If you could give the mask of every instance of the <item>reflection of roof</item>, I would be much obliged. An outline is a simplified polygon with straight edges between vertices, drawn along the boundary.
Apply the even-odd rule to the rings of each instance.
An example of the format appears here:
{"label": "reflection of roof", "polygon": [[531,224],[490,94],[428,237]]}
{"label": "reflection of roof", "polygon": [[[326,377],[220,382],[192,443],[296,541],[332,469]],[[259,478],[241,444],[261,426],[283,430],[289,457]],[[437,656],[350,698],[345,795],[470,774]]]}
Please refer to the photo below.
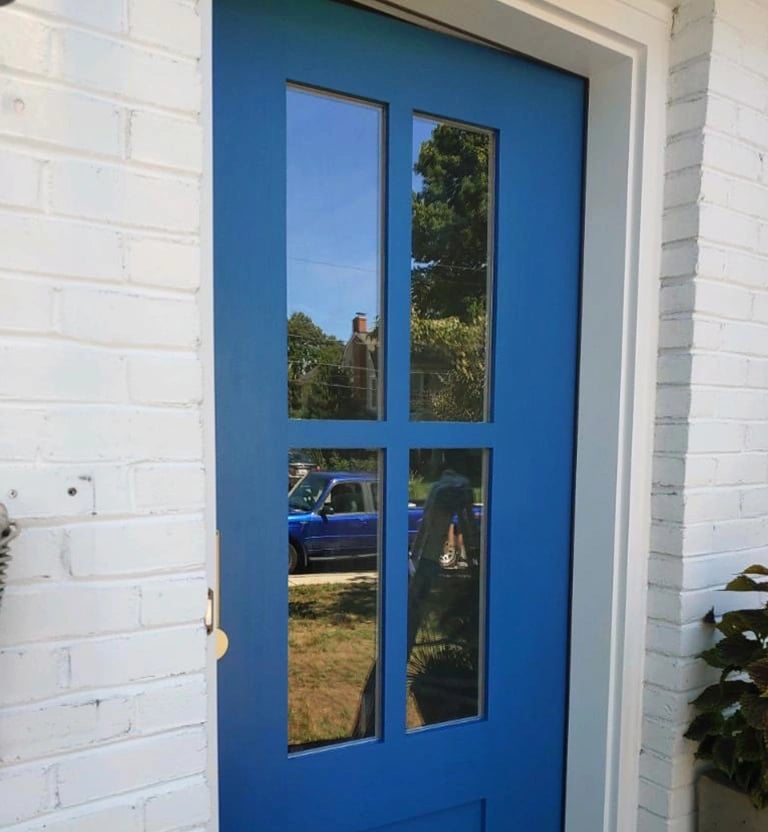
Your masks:
{"label": "reflection of roof", "polygon": [[346,366],[354,366],[354,360],[349,356],[349,352],[355,343],[364,347],[367,351],[374,368],[377,369],[378,355],[378,338],[376,334],[371,332],[361,333],[354,332],[344,346],[342,364]]}

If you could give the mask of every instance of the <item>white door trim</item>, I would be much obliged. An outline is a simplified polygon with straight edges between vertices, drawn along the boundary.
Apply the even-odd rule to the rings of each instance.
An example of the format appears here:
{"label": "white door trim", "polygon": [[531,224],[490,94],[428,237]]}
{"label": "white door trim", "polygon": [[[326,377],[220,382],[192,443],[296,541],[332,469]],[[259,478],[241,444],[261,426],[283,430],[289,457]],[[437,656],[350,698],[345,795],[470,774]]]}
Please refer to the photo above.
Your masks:
{"label": "white door trim", "polygon": [[[590,80],[585,211],[585,236],[574,540],[574,564],[565,832],[612,832],[635,827],[638,799],[650,515],[661,236],[666,87],[671,9],[659,0],[399,0],[394,4],[363,0],[364,4],[407,17],[409,12],[463,32],[585,76]],[[207,525],[210,578],[215,562],[215,444],[214,439],[212,209],[211,0],[200,0],[204,42],[202,64],[205,98],[202,120],[206,137],[202,226],[203,268],[200,300],[203,334],[201,349],[205,371],[204,407],[208,495]],[[216,831],[216,665],[209,649],[209,773],[215,803],[210,830]]]}

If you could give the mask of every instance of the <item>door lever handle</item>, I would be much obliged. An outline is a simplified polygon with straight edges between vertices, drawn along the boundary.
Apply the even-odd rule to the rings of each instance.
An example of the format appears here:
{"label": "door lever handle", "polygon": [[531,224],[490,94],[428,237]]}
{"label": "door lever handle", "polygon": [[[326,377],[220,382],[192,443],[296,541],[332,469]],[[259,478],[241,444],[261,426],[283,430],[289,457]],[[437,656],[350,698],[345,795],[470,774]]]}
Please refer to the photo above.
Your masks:
{"label": "door lever handle", "polygon": [[216,530],[215,578],[215,588],[208,588],[208,599],[205,620],[206,630],[209,635],[214,635],[215,640],[216,660],[220,660],[226,653],[229,647],[229,640],[227,635],[220,625],[221,594],[220,565],[220,545],[221,535],[219,530]]}

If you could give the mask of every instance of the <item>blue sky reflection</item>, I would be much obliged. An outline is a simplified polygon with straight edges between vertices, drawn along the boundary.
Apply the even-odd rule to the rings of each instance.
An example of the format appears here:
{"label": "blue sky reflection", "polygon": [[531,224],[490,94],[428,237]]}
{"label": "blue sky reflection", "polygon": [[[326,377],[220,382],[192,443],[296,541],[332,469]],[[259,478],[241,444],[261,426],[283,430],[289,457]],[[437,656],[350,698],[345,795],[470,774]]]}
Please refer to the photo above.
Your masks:
{"label": "blue sky reflection", "polygon": [[382,111],[379,107],[289,87],[287,95],[287,249],[288,315],[300,310],[309,316],[325,331],[345,342],[350,336],[352,319],[357,312],[365,313],[372,328],[379,313],[379,276],[381,257],[381,151]]}

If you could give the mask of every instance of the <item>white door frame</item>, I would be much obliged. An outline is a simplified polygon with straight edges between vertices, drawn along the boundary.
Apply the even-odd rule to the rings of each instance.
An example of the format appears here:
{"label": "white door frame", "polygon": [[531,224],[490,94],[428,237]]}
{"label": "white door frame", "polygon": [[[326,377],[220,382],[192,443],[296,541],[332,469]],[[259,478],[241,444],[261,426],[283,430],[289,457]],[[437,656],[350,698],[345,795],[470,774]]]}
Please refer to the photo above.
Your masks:
{"label": "white door frame", "polygon": [[[653,441],[665,132],[665,111],[671,8],[658,0],[363,0],[363,4],[431,26],[464,33],[583,75],[590,81],[586,173],[585,230],[577,442],[568,749],[565,832],[608,832],[634,828],[638,801]],[[206,375],[204,399],[207,475],[207,525],[210,580],[215,574],[215,449],[214,434],[212,212],[211,5],[226,0],[200,0],[204,37],[202,68],[206,96],[202,119],[207,139],[202,225],[203,271],[200,305],[203,325],[202,352]],[[209,649],[209,771],[214,807],[211,831],[216,831],[216,663]]]}

